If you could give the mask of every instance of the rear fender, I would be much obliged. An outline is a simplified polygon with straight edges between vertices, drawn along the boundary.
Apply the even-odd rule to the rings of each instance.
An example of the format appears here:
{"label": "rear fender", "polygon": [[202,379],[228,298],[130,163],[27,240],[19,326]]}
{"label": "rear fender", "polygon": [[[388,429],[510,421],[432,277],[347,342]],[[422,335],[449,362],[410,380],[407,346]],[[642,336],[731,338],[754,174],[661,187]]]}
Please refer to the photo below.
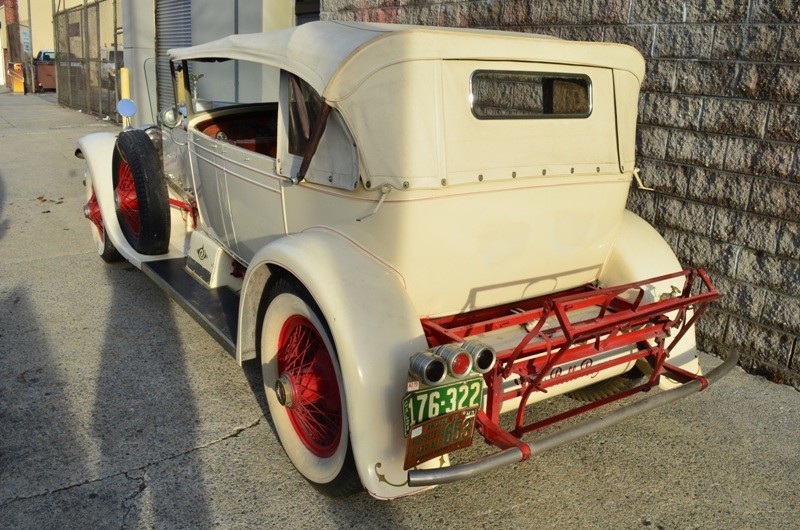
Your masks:
{"label": "rear fender", "polygon": [[[680,271],[682,267],[671,248],[658,232],[647,222],[632,212],[625,210],[619,234],[615,246],[601,272],[599,278],[602,288],[629,283],[646,278],[654,277]],[[696,345],[695,330],[691,327],[670,354],[669,363],[695,374],[701,374]],[[654,284],[650,290],[646,292],[644,302],[651,302],[662,296],[671,294],[674,282],[667,281]],[[659,387],[665,390],[676,387],[679,383],[662,376]]]}
{"label": "rear fender", "polygon": [[[266,246],[255,255],[246,273],[240,306],[237,357],[239,361],[255,357],[255,339],[259,304],[271,272],[280,267],[301,281],[319,306],[331,330],[342,374],[352,447],[359,476],[366,489],[377,498],[392,498],[419,492],[421,488],[409,488],[403,465],[405,446],[401,405],[406,389],[409,356],[428,347],[419,319],[406,293],[403,278],[392,268],[339,234],[323,229],[312,230],[282,238]],[[437,467],[450,464],[445,457],[427,467]]]}
{"label": "rear fender", "polygon": [[114,200],[114,191],[112,169],[112,164],[117,135],[105,132],[88,134],[78,140],[78,149],[88,165],[87,186],[91,183],[98,201],[103,219],[106,235],[124,258],[140,269],[143,262],[160,260],[172,258],[180,258],[185,256],[184,248],[186,244],[187,223],[183,220],[182,211],[172,208],[171,218],[172,226],[169,253],[158,255],[143,255],[135,251],[124,236],[117,218]]}

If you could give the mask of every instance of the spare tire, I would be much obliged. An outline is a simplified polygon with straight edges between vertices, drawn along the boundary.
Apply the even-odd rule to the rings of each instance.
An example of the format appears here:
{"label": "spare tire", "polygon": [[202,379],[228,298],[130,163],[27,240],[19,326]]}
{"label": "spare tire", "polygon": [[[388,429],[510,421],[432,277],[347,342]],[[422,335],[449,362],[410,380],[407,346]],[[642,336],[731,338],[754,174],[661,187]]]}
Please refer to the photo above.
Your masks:
{"label": "spare tire", "polygon": [[143,131],[135,130],[121,132],[117,140],[113,161],[113,182],[115,193],[115,204],[120,227],[126,239],[137,253],[148,255],[164,254],[168,252],[170,233],[170,211],[167,187],[158,153],[150,138]]}

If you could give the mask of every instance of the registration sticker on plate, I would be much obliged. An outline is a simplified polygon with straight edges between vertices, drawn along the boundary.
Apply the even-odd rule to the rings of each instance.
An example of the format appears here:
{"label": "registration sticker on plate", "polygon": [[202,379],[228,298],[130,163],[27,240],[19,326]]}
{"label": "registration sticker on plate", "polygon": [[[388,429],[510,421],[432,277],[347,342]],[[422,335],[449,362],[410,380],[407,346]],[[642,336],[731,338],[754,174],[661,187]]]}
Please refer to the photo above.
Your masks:
{"label": "registration sticker on plate", "polygon": [[405,471],[421,463],[432,459],[438,456],[469,446],[473,440],[477,407],[464,410],[460,410],[440,416],[434,418],[414,426],[408,438],[404,466]]}
{"label": "registration sticker on plate", "polygon": [[430,419],[463,409],[480,407],[483,391],[483,378],[479,376],[474,378],[419,390],[407,393],[403,399],[404,432],[407,437],[412,426],[426,421]]}

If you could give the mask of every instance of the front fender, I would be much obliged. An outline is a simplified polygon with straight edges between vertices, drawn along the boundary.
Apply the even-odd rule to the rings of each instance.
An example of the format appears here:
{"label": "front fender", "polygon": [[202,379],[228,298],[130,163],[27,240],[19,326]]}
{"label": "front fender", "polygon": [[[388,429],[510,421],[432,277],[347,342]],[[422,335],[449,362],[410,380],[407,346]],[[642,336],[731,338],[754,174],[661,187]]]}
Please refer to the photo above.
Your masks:
{"label": "front fender", "polygon": [[158,255],[144,255],[135,251],[128,242],[120,228],[115,209],[112,164],[117,135],[109,132],[100,132],[87,135],[78,140],[79,149],[88,166],[87,184],[92,184],[102,215],[106,235],[124,258],[140,269],[143,262],[184,257],[184,252],[173,245],[173,241],[183,237],[186,230],[185,226],[178,232],[173,229],[169,253]]}
{"label": "front fender", "polygon": [[[258,306],[272,266],[283,268],[301,281],[319,306],[330,328],[338,355],[344,386],[352,447],[359,476],[366,489],[376,498],[392,498],[418,492],[425,488],[409,488],[403,465],[405,445],[402,429],[401,399],[405,393],[409,358],[413,353],[427,348],[427,343],[417,314],[406,292],[402,277],[390,267],[345,237],[331,230],[317,228],[282,238],[266,246],[253,257],[244,281],[240,306],[237,359],[254,358]],[[450,464],[446,458],[435,463],[435,467]]]}
{"label": "front fender", "polygon": [[[613,250],[599,276],[600,286],[609,287],[676,272],[683,269],[673,251],[659,233],[647,222],[627,209],[623,216],[621,227]],[[701,374],[698,358],[694,328],[690,328],[670,354],[669,363],[695,374]],[[653,301],[662,295],[670,295],[673,285],[670,281],[654,284],[649,292],[645,294],[646,301]],[[674,381],[663,376],[659,386],[665,391],[680,385]]]}

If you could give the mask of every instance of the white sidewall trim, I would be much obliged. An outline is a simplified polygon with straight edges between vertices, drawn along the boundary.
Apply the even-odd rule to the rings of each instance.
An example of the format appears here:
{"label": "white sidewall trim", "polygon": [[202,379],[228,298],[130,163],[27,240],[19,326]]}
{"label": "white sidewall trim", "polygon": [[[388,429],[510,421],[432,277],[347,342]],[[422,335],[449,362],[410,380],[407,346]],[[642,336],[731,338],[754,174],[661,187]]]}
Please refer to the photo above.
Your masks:
{"label": "white sidewall trim", "polygon": [[[324,484],[334,480],[342,469],[346,458],[349,441],[349,429],[344,388],[338,361],[334,352],[336,351],[324,326],[315,313],[301,298],[289,293],[284,293],[277,296],[267,308],[263,323],[261,345],[264,385],[272,419],[283,447],[295,467],[308,479],[319,484]],[[300,315],[311,322],[323,340],[330,355],[337,379],[341,401],[342,413],[342,432],[338,447],[330,457],[322,458],[310,452],[299,438],[285,408],[279,403],[274,387],[278,377],[278,367],[277,350],[284,322],[293,315]]]}

